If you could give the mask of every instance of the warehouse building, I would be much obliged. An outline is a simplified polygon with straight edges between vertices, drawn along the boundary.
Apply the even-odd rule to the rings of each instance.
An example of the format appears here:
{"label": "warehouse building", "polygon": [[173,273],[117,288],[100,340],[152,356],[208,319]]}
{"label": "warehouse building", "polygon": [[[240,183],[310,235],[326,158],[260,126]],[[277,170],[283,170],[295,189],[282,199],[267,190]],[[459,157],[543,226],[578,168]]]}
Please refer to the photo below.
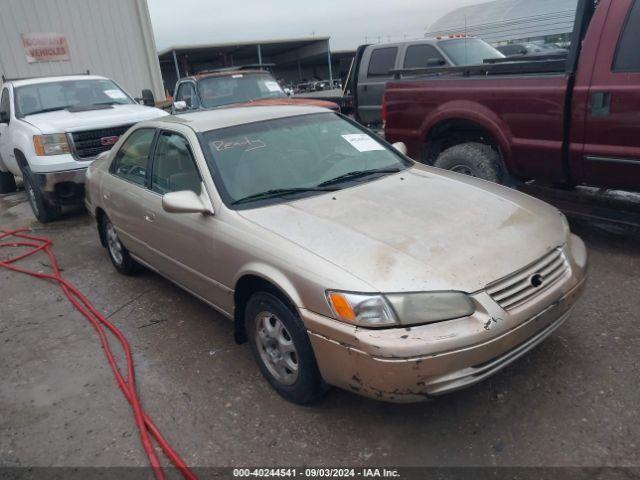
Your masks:
{"label": "warehouse building", "polygon": [[86,72],[111,78],[135,97],[140,97],[143,89],[150,89],[158,100],[164,100],[164,92],[148,8],[145,0],[0,0],[0,74],[8,78],[74,74]]}
{"label": "warehouse building", "polygon": [[491,44],[503,44],[511,42],[524,41],[565,44],[570,40],[578,0],[495,0],[493,1],[459,8],[450,12],[431,25],[425,36],[430,37],[455,33],[464,33],[482,38]]}
{"label": "warehouse building", "polygon": [[351,60],[356,52],[349,50],[334,52],[330,50],[329,37],[309,37],[305,38],[189,45],[167,47],[158,53],[164,84],[167,91],[171,93],[178,79],[204,71],[228,67],[259,64],[270,64],[274,75],[284,84],[296,84],[307,81],[318,80],[335,80],[346,78]]}

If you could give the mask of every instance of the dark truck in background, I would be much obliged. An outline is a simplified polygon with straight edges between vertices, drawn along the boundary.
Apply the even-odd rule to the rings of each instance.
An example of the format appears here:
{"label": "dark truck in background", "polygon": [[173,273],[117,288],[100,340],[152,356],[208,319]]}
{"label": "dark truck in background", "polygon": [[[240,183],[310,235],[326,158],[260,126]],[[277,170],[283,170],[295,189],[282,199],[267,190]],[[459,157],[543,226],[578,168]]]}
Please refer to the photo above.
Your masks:
{"label": "dark truck in background", "polygon": [[511,179],[540,181],[547,184],[584,185],[640,191],[640,0],[579,0],[572,44],[567,57],[540,57],[535,60],[493,61],[481,66],[465,68],[441,68],[395,72],[396,79],[387,83],[385,91],[385,136],[391,142],[405,142],[410,156],[425,163],[505,184]]}
{"label": "dark truck in background", "polygon": [[504,55],[481,39],[459,34],[452,34],[446,36],[394,43],[363,45],[358,48],[342,90],[315,92],[296,96],[296,98],[314,98],[334,101],[340,105],[343,113],[353,115],[358,122],[375,130],[382,129],[382,100],[386,82],[393,80],[393,70],[408,68],[412,69],[419,68],[481,64],[486,59],[505,59]]}

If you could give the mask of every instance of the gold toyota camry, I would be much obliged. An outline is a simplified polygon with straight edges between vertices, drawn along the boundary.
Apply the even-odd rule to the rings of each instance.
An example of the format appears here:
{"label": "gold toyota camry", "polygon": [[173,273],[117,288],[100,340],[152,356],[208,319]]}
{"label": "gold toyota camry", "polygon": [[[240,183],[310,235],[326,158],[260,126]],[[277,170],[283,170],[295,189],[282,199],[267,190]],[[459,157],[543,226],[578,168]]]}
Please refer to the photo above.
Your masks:
{"label": "gold toyota camry", "polygon": [[122,136],[111,151],[100,156],[87,170],[86,207],[96,218],[99,236],[117,270],[132,275],[143,265],[174,282],[234,322],[237,342],[248,341],[264,377],[284,398],[297,403],[311,402],[332,385],[374,398],[395,402],[420,401],[479,382],[512,362],[546,338],[565,321],[584,288],[587,260],[585,244],[570,232],[565,216],[549,205],[499,185],[418,164],[406,157],[402,144],[391,145],[344,116],[320,108],[293,106],[253,106],[192,113],[139,123]]}

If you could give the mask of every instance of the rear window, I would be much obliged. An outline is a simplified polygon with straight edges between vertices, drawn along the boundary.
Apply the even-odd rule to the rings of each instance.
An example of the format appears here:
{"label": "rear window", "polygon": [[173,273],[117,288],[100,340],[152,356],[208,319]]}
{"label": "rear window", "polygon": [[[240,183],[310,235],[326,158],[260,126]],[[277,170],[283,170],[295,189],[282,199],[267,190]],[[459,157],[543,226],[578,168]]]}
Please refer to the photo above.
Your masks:
{"label": "rear window", "polygon": [[613,68],[614,72],[636,72],[640,71],[640,55],[638,55],[638,46],[640,43],[640,3],[636,0],[630,10],[625,27],[621,36]]}
{"label": "rear window", "polygon": [[369,63],[368,76],[384,76],[389,75],[390,70],[394,69],[397,52],[397,47],[388,47],[386,48],[380,48],[373,50]]}

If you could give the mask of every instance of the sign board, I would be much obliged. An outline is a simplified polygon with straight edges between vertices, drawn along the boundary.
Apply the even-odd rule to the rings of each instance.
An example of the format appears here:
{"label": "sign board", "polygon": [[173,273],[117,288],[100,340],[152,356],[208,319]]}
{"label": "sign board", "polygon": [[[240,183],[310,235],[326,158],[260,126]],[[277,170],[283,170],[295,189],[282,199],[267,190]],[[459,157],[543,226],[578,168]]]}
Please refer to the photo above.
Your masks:
{"label": "sign board", "polygon": [[56,61],[68,61],[70,58],[68,45],[66,36],[54,33],[28,33],[21,35],[26,58],[28,63]]}

